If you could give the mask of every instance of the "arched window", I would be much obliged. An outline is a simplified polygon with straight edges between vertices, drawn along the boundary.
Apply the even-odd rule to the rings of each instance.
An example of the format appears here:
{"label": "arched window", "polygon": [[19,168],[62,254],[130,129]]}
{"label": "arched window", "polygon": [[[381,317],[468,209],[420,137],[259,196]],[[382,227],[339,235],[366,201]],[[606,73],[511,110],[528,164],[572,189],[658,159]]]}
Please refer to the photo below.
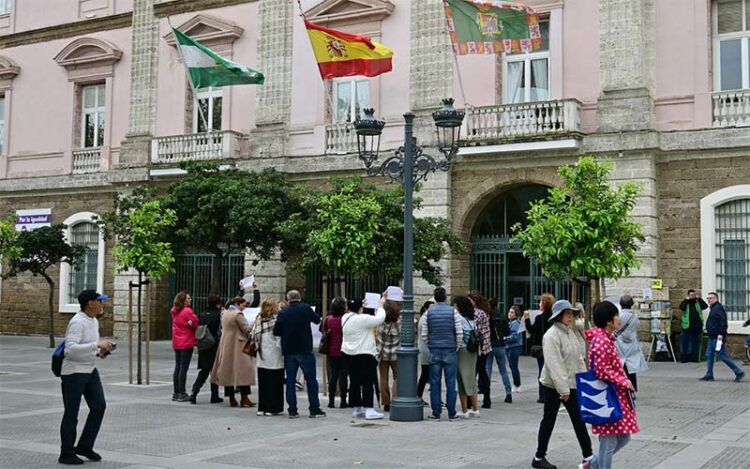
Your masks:
{"label": "arched window", "polygon": [[81,212],[71,216],[62,223],[67,224],[66,235],[67,241],[73,245],[81,245],[87,248],[79,267],[73,268],[67,263],[61,264],[60,275],[60,312],[76,312],[80,309],[77,298],[81,290],[90,289],[102,290],[104,277],[104,261],[105,247],[103,234],[94,220],[97,215],[90,212]]}
{"label": "arched window", "polygon": [[720,301],[726,309],[731,330],[733,321],[738,323],[750,318],[750,185],[740,185],[722,189],[701,200],[701,216],[702,280],[704,293],[715,290],[719,295]]}

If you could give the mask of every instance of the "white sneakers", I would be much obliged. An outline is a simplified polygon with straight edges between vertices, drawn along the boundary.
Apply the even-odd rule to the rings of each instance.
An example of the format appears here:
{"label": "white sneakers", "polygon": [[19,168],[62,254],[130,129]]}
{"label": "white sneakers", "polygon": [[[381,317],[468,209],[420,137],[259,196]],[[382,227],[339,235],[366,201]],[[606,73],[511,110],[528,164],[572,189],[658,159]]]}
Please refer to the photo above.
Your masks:
{"label": "white sneakers", "polygon": [[469,414],[467,411],[466,413],[459,411],[456,412],[456,417],[462,419],[467,419],[469,418]]}
{"label": "white sneakers", "polygon": [[353,409],[352,414],[352,418],[364,418],[366,414],[365,409],[362,407],[357,407]]}
{"label": "white sneakers", "polygon": [[521,392],[521,388],[516,386],[513,386],[512,391],[514,393],[519,393]]}
{"label": "white sneakers", "polygon": [[468,410],[467,414],[469,418],[479,418],[480,416],[480,412],[477,410]]}
{"label": "white sneakers", "polygon": [[365,412],[365,419],[368,420],[375,420],[382,419],[384,418],[384,414],[376,411],[374,408],[367,408]]}

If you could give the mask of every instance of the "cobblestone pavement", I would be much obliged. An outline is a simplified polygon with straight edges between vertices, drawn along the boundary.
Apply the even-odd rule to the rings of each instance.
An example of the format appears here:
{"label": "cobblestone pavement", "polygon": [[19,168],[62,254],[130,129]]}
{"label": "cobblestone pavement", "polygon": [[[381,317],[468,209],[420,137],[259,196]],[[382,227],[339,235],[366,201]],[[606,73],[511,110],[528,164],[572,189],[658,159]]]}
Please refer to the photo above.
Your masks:
{"label": "cobblestone pavement", "polygon": [[[171,402],[172,351],[168,342],[153,343],[150,386],[127,385],[127,345],[121,342],[116,353],[99,365],[109,406],[96,447],[104,461],[85,465],[100,468],[148,469],[153,468],[209,469],[252,468],[527,468],[534,452],[541,407],[536,402],[535,363],[525,357],[521,359],[523,390],[510,405],[502,402],[499,383],[493,382],[493,407],[474,420],[401,423],[385,420],[373,422],[353,421],[348,410],[329,409],[326,419],[258,417],[253,409],[230,408],[225,404],[208,404],[207,388],[199,397],[199,405]],[[731,382],[731,372],[722,364],[716,364],[716,383],[697,382],[703,371],[703,364],[675,364],[663,362],[651,364],[651,371],[639,376],[639,421],[642,431],[615,459],[615,468],[704,469],[750,469],[750,384]],[[7,469],[61,467],[56,461],[59,450],[59,425],[62,413],[59,379],[51,375],[46,338],[0,337],[0,467]],[[568,419],[561,411],[547,457],[561,468],[575,468],[581,456]],[[88,409],[83,404],[78,424],[81,430]],[[299,392],[300,409],[306,409],[305,392]],[[195,368],[191,368],[188,383],[195,378]]]}

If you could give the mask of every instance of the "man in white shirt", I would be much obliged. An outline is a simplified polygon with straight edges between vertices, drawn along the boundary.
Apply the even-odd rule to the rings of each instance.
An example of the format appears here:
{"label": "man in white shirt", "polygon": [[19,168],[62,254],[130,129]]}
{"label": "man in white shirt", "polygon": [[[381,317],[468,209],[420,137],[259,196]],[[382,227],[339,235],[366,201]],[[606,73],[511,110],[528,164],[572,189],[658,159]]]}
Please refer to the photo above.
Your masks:
{"label": "man in white shirt", "polygon": [[[77,296],[81,309],[68,323],[65,338],[65,358],[62,365],[61,375],[64,406],[64,413],[60,429],[61,439],[61,452],[58,462],[64,464],[79,465],[85,462],[77,456],[81,455],[92,461],[101,461],[101,456],[93,450],[94,444],[100,428],[106,406],[104,393],[98,371],[95,366],[96,357],[104,359],[111,353],[115,343],[108,340],[99,340],[99,326],[96,317],[102,313],[102,301],[108,299],[108,295],[102,295],[93,290],[84,290]],[[82,395],[88,404],[89,412],[85,425],[77,446],[74,446],[77,432],[78,415]]]}

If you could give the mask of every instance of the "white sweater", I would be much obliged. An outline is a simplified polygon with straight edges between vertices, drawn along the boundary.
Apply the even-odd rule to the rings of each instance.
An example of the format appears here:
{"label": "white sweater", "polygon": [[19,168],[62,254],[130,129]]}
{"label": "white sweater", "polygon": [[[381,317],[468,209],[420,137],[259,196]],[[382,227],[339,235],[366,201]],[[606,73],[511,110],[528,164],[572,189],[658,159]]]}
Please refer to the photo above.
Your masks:
{"label": "white sweater", "polygon": [[76,373],[92,373],[95,368],[95,361],[97,357],[99,337],[99,330],[98,319],[89,317],[84,312],[78,312],[69,322],[66,330],[65,339],[65,358],[62,365],[61,375],[68,375]]}
{"label": "white sweater", "polygon": [[374,357],[377,353],[374,333],[373,329],[385,321],[386,314],[384,308],[379,308],[374,316],[366,314],[347,313],[342,318],[342,326],[343,338],[341,350],[345,355],[353,355],[368,354]]}

